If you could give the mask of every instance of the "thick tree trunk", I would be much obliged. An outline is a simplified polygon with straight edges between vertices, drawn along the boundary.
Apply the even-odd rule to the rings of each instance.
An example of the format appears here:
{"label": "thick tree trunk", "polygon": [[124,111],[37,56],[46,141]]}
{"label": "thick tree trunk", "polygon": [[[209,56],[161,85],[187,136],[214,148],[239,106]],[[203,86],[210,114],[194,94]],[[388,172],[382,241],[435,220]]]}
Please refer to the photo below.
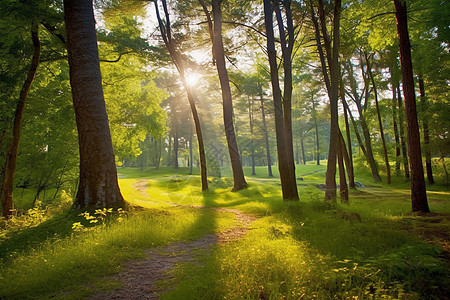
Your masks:
{"label": "thick tree trunk", "polygon": [[268,175],[269,177],[273,177],[272,168],[271,169],[272,164],[270,152],[270,148],[266,121],[264,103],[262,89],[259,94],[261,106],[261,110],[263,126],[263,130],[265,143],[266,151],[266,155],[268,167]]}
{"label": "thick tree trunk", "polygon": [[34,21],[31,26],[31,35],[33,46],[33,54],[30,67],[25,81],[20,92],[19,100],[16,107],[14,119],[12,140],[7,152],[3,171],[4,171],[0,194],[0,198],[2,203],[2,213],[3,217],[8,218],[13,214],[13,198],[14,180],[17,162],[18,152],[21,134],[23,114],[26,103],[27,96],[38,68],[41,50],[41,46],[38,34],[38,26]]}
{"label": "thick tree trunk", "polygon": [[377,114],[378,123],[380,132],[380,135],[382,142],[384,157],[387,176],[387,184],[391,184],[391,174],[389,161],[387,148],[385,140],[384,132],[383,127],[380,110],[378,100],[378,94],[376,85],[374,77],[371,68],[369,57],[365,54],[366,61],[367,65],[367,70],[368,74],[373,86],[374,95]]}
{"label": "thick tree trunk", "polygon": [[233,110],[231,90],[226,66],[222,35],[222,23],[221,0],[212,0],[212,6],[214,25],[214,40],[213,44],[214,48],[214,54],[221,87],[223,104],[223,114],[225,131],[232,169],[234,182],[233,190],[235,191],[243,189],[247,187],[247,183],[244,176],[234,129],[233,118]]}
{"label": "thick tree trunk", "polygon": [[206,157],[202,132],[200,121],[196,107],[194,96],[190,87],[186,82],[184,65],[181,57],[176,50],[174,42],[172,39],[170,20],[166,0],[162,0],[163,7],[166,18],[166,23],[163,22],[160,16],[157,0],[155,0],[154,3],[160,31],[167,49],[171,56],[171,58],[179,73],[187,94],[189,103],[194,121],[197,137],[199,149],[199,155],[202,187],[203,192],[208,189],[207,174]]}
{"label": "thick tree trunk", "polygon": [[397,87],[397,96],[399,112],[399,125],[400,141],[404,168],[405,178],[410,178],[409,165],[408,154],[404,133],[404,120],[403,118],[404,114],[403,107],[403,103],[399,84]]}
{"label": "thick tree trunk", "polygon": [[285,201],[293,200],[298,202],[298,194],[295,177],[292,178],[289,168],[289,163],[287,158],[286,141],[283,112],[281,91],[279,82],[278,71],[273,24],[273,18],[271,2],[270,0],[264,0],[264,7],[265,23],[267,38],[267,46],[270,69],[270,74],[271,78],[274,103],[275,124],[276,130],[277,149],[278,161],[283,197]]}
{"label": "thick tree trunk", "polygon": [[424,176],[420,143],[420,137],[417,117],[416,104],[411,53],[411,47],[409,37],[407,21],[407,11],[406,2],[399,0],[394,0],[396,20],[397,20],[397,30],[399,41],[400,57],[402,76],[403,89],[405,101],[405,113],[406,117],[409,157],[411,172],[411,190],[412,212],[429,212]]}
{"label": "thick tree trunk", "polygon": [[92,207],[123,207],[125,203],[118,186],[117,173],[114,155],[102,87],[102,83],[99,60],[92,0],[64,0],[64,7],[67,36],[67,45],[70,70],[70,76],[79,140],[80,164],[80,181],[74,206],[79,208]]}
{"label": "thick tree trunk", "polygon": [[423,113],[422,121],[424,141],[425,154],[426,160],[426,165],[427,179],[429,184],[432,185],[434,184],[434,180],[433,176],[431,159],[430,142],[429,131],[428,127],[427,104],[427,98],[426,100],[424,81],[420,73],[418,77],[419,79],[420,99],[421,105],[422,115]]}

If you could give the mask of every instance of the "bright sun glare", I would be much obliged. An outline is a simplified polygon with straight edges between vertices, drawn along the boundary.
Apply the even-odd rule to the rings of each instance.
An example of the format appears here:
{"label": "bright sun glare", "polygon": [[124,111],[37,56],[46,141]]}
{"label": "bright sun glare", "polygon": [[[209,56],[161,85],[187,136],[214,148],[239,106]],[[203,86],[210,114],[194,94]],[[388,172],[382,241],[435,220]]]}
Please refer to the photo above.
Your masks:
{"label": "bright sun glare", "polygon": [[196,85],[199,81],[202,76],[203,75],[201,75],[197,73],[191,73],[186,75],[186,83],[191,87]]}

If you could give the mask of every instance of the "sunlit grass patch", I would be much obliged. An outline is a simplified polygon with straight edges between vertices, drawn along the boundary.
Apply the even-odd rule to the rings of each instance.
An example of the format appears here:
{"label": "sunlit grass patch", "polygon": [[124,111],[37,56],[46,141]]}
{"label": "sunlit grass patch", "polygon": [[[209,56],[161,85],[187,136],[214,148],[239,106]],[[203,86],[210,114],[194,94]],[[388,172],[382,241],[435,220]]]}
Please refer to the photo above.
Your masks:
{"label": "sunlit grass patch", "polygon": [[106,274],[118,272],[124,260],[142,256],[142,248],[154,247],[167,244],[174,241],[190,239],[195,239],[207,233],[224,230],[234,225],[234,216],[230,213],[218,213],[209,209],[185,209],[173,208],[169,210],[159,210],[139,211],[131,214],[120,223],[115,222],[80,233],[75,233],[67,238],[47,241],[32,249],[5,265],[0,266],[0,298],[16,298],[47,297],[57,290],[65,290],[70,294],[72,290],[77,290],[78,285],[84,286],[88,282]]}

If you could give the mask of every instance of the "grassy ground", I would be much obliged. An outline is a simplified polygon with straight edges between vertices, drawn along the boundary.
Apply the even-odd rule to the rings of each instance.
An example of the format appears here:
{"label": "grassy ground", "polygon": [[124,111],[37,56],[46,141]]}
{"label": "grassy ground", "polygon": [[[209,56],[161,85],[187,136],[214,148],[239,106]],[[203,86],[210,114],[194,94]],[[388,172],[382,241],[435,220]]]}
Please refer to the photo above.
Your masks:
{"label": "grassy ground", "polygon": [[[393,185],[375,184],[363,170],[356,179],[368,186],[350,193],[350,205],[323,203],[323,193],[316,186],[324,182],[325,166],[299,165],[296,176],[304,178],[299,183],[300,203],[282,203],[279,179],[266,177],[267,168],[257,168],[257,176],[249,176],[250,170],[245,170],[250,188],[237,192],[231,192],[232,181],[228,177],[210,179],[211,190],[202,193],[198,174],[188,175],[188,169],[119,169],[121,191],[131,204],[145,209],[136,208],[127,213],[90,213],[88,218],[72,211],[46,216],[45,210],[35,210],[41,222],[23,221],[28,225],[18,231],[11,225],[2,238],[0,246],[0,299],[50,298],[75,299],[87,297],[96,291],[112,289],[121,284],[104,276],[121,270],[124,260],[142,257],[144,249],[163,245],[182,240],[193,240],[208,233],[222,231],[234,226],[233,214],[213,211],[207,207],[235,208],[258,217],[244,239],[205,251],[199,251],[197,261],[181,264],[173,270],[174,280],[159,283],[170,288],[168,292],[162,295],[163,299],[348,299],[382,298],[401,299],[443,299],[449,292],[449,237],[450,191],[443,187],[434,187],[428,192],[430,208],[435,213],[424,218],[410,213],[409,184],[402,179],[395,179]],[[202,210],[188,206],[205,205]]]}

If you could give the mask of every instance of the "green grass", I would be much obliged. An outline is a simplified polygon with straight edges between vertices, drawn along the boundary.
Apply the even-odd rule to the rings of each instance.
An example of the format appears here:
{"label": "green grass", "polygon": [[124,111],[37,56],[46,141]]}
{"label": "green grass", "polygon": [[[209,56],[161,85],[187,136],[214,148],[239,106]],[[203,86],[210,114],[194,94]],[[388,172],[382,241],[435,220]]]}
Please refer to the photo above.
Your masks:
{"label": "green grass", "polygon": [[[267,178],[267,168],[258,167],[256,176],[246,176],[249,188],[232,193],[232,180],[228,177],[210,178],[210,190],[201,192],[199,174],[189,175],[188,168],[172,169],[168,168],[152,169],[119,168],[121,190],[129,203],[146,209],[133,209],[120,223],[114,215],[102,226],[96,226],[81,232],[73,232],[72,223],[81,222],[88,228],[89,222],[74,211],[52,214],[39,223],[28,222],[26,227],[7,231],[0,245],[0,299],[50,298],[63,299],[80,299],[101,290],[111,290],[121,284],[104,276],[121,270],[125,260],[142,257],[143,249],[166,245],[175,241],[196,239],[208,233],[222,231],[236,225],[232,213],[213,211],[213,207],[236,208],[259,217],[244,239],[207,250],[197,252],[197,260],[189,263],[181,263],[172,271],[176,280],[159,284],[170,286],[170,291],[162,295],[162,299],[300,299],[363,299],[367,298],[418,299],[439,299],[448,292],[450,270],[442,261],[443,249],[448,243],[450,205],[448,188],[439,185],[428,190],[430,209],[439,214],[424,218],[410,213],[409,183],[397,177],[390,187],[383,183],[373,183],[368,170],[358,170],[357,180],[369,186],[350,193],[350,205],[323,203],[324,193],[315,186],[324,182],[326,165],[298,165],[297,176],[304,178],[299,183],[300,203],[283,203],[279,178]],[[343,218],[343,212],[357,212],[362,221]]]}

